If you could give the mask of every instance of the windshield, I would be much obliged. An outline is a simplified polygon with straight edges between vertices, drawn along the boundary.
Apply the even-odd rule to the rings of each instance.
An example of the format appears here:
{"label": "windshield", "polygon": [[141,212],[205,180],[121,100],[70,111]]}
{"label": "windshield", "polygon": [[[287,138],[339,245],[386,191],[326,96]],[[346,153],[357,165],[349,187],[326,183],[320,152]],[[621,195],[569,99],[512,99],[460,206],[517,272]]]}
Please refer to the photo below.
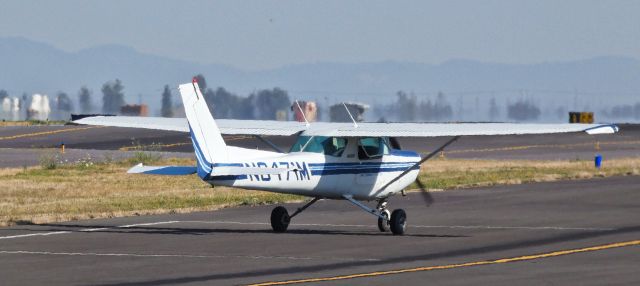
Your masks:
{"label": "windshield", "polygon": [[370,137],[364,138],[359,139],[358,144],[358,154],[360,159],[367,159],[378,158],[385,154],[389,154],[389,148],[387,145],[387,139],[378,137]]}
{"label": "windshield", "polygon": [[298,139],[291,148],[290,152],[308,152],[321,153],[327,155],[334,156],[338,157],[342,155],[346,146],[347,140],[344,138],[337,137],[315,136],[299,136]]}

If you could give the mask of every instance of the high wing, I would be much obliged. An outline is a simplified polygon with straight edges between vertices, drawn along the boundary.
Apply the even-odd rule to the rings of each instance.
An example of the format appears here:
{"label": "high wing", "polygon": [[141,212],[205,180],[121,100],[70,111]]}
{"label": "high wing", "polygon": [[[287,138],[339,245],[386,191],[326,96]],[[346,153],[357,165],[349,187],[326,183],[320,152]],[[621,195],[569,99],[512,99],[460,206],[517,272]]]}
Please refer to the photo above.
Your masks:
{"label": "high wing", "polygon": [[[295,134],[306,129],[306,124],[293,121],[238,120],[228,119],[215,119],[216,122],[222,134],[229,135],[274,135],[287,136]],[[189,127],[186,118],[143,117],[121,116],[94,116],[72,121],[77,124],[137,128],[163,130],[185,132],[189,132]]]}
{"label": "high wing", "polygon": [[[249,120],[215,119],[222,134],[229,135],[261,135],[270,136],[274,135],[287,136],[302,132],[302,135],[315,136],[368,137],[429,137],[452,136],[498,135],[537,134],[580,132],[586,132],[590,134],[610,134],[619,131],[617,126],[610,124],[549,124],[527,123],[358,123],[356,127],[353,123],[341,123],[315,122],[308,125],[304,123],[291,121]],[[185,118],[138,117],[118,116],[96,116],[80,119],[73,122],[79,124],[108,126],[152,129],[185,132],[189,132],[189,127]]]}
{"label": "high wing", "polygon": [[590,134],[608,134],[618,132],[618,127],[610,124],[541,124],[519,123],[358,123],[357,125],[346,123],[317,123],[312,125],[302,134],[313,136],[376,137],[388,136],[391,137],[430,137],[453,136],[498,135],[541,134],[557,133],[580,132],[586,132]]}

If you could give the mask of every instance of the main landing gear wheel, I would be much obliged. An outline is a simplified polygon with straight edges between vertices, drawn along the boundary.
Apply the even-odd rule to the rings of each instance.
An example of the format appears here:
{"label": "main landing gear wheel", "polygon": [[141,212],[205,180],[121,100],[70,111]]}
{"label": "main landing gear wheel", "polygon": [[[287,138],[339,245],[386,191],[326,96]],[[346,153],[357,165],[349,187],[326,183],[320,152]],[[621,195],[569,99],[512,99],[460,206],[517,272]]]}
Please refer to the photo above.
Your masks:
{"label": "main landing gear wheel", "polygon": [[395,235],[402,235],[405,233],[406,227],[406,214],[404,210],[402,209],[395,209],[391,215],[390,226],[391,232]]}
{"label": "main landing gear wheel", "polygon": [[277,233],[285,232],[287,229],[290,222],[290,217],[286,208],[281,206],[278,206],[272,210],[271,217],[270,219],[272,228],[274,232],[279,232]]}
{"label": "main landing gear wheel", "polygon": [[381,232],[385,232],[389,231],[389,224],[391,215],[390,211],[385,209],[381,211],[381,215],[385,217],[385,219],[383,219],[379,217],[378,220],[378,228]]}

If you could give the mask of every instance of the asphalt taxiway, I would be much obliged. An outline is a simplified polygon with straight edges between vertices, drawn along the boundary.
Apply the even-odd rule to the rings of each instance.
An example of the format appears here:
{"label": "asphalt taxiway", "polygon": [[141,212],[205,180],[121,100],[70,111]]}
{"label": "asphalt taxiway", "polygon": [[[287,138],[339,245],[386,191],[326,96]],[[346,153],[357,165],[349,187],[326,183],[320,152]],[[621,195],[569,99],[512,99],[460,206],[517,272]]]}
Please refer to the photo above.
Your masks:
{"label": "asphalt taxiway", "polygon": [[[208,212],[120,218],[39,225],[21,225],[0,229],[0,281],[5,285],[279,285],[286,282],[307,285],[514,285],[639,285],[640,278],[640,177],[630,176],[449,191],[434,193],[435,203],[427,208],[418,194],[392,198],[390,208],[404,208],[408,213],[408,234],[400,237],[378,232],[375,218],[344,201],[321,201],[295,218],[287,233],[272,233],[268,221],[272,206],[240,207]],[[299,204],[288,204],[286,208],[293,210]]]}

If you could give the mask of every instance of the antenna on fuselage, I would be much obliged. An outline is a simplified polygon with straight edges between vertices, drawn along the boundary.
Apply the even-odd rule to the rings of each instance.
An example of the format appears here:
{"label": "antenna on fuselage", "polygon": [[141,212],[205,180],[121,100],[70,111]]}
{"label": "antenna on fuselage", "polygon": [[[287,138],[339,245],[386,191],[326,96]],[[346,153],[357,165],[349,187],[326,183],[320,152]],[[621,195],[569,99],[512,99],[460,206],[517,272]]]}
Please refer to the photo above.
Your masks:
{"label": "antenna on fuselage", "polygon": [[342,102],[343,106],[345,107],[346,111],[351,119],[353,123],[355,128],[358,128],[358,125],[348,108],[344,102]]}
{"label": "antenna on fuselage", "polygon": [[307,119],[305,114],[298,101],[299,100],[295,100],[295,102],[297,106],[300,111],[302,116],[305,121],[305,123],[307,127],[311,125],[310,124]]}

